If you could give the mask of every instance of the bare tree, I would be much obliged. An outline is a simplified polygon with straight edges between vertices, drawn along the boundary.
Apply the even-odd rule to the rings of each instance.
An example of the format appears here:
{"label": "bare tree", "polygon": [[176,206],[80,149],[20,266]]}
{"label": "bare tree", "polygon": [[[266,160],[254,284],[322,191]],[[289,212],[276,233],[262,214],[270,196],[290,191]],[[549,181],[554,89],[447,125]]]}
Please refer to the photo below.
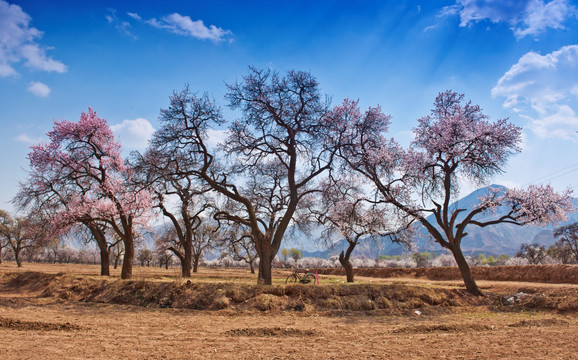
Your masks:
{"label": "bare tree", "polygon": [[31,215],[26,218],[22,217],[13,218],[9,213],[3,210],[0,210],[0,236],[12,251],[13,253],[18,267],[22,267],[22,252],[27,251],[42,245],[47,235],[43,231],[44,226],[38,219]]}
{"label": "bare tree", "polygon": [[558,228],[554,231],[554,236],[559,239],[556,243],[560,243],[560,247],[566,246],[574,256],[574,262],[578,263],[578,223],[573,223],[565,226]]}
{"label": "bare tree", "polygon": [[251,273],[254,274],[255,272],[254,266],[255,262],[258,257],[250,230],[238,224],[234,223],[228,228],[220,238],[221,239],[218,246],[225,249],[226,253],[230,255],[236,261],[243,261],[249,265]]}
{"label": "bare tree", "polygon": [[547,254],[553,258],[559,261],[563,264],[570,264],[576,262],[576,258],[570,247],[561,239],[550,246],[547,250]]}
{"label": "bare tree", "polygon": [[316,182],[320,176],[331,169],[336,148],[326,146],[324,127],[328,104],[319,94],[317,82],[312,75],[304,72],[291,71],[284,77],[280,77],[277,73],[251,68],[242,82],[228,86],[227,98],[232,109],[240,109],[242,113],[241,119],[230,124],[229,135],[221,149],[228,157],[229,163],[217,158],[208,141],[207,129],[224,123],[220,110],[208,97],[191,94],[188,88],[171,96],[169,108],[161,111],[162,128],[158,132],[153,142],[158,149],[170,154],[182,148],[199,166],[192,172],[214,190],[232,202],[231,211],[221,211],[216,215],[219,220],[234,221],[249,228],[260,260],[259,281],[270,285],[272,281],[271,265],[302,198],[317,189]]}
{"label": "bare tree", "polygon": [[196,272],[198,261],[198,243],[195,239],[195,232],[202,223],[202,214],[211,207],[209,197],[207,193],[210,189],[200,183],[193,170],[196,166],[195,158],[189,156],[183,149],[176,149],[170,153],[165,151],[159,150],[157,141],[153,141],[151,146],[144,155],[134,154],[134,167],[139,175],[140,182],[153,193],[153,206],[159,209],[164,216],[168,218],[174,229],[171,237],[165,239],[174,245],[168,248],[179,258],[183,277],[190,277],[192,268]]}
{"label": "bare tree", "polygon": [[547,252],[545,246],[537,244],[539,243],[527,244],[523,243],[520,247],[520,251],[515,256],[527,259],[530,264],[539,264],[547,257]]}
{"label": "bare tree", "polygon": [[172,264],[172,260],[174,255],[174,253],[164,247],[158,247],[158,244],[157,247],[155,251],[155,255],[158,261],[161,268],[164,267],[168,270],[169,266]]}
{"label": "bare tree", "polygon": [[140,263],[141,267],[148,266],[150,266],[150,262],[152,261],[153,257],[153,253],[150,249],[146,248],[142,248],[144,249],[139,249],[137,253],[137,259]]}

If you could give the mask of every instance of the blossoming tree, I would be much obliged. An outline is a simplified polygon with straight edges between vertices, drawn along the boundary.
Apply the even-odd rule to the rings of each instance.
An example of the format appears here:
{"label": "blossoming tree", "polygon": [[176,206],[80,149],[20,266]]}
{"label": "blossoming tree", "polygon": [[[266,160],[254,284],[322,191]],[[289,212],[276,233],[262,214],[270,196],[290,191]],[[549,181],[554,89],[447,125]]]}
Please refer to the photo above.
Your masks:
{"label": "blossoming tree", "polygon": [[[124,243],[125,250],[121,278],[126,279],[132,277],[132,265],[134,258],[134,244],[138,226],[147,223],[150,206],[150,196],[147,189],[139,187],[133,180],[133,170],[125,164],[121,154],[121,148],[105,119],[101,118],[90,108],[88,113],[83,112],[78,122],[62,121],[55,121],[53,130],[48,133],[49,142],[45,144],[35,145],[29,155],[31,180],[26,185],[29,190],[35,190],[48,196],[35,199],[40,201],[38,208],[46,211],[49,207],[52,212],[46,213],[51,221],[53,233],[64,232],[77,222],[96,226],[97,223],[107,223]],[[22,196],[16,198],[22,208],[28,206],[34,198]]]}
{"label": "blossoming tree", "polygon": [[506,119],[491,122],[479,107],[463,100],[464,96],[452,91],[444,91],[437,96],[430,115],[420,118],[414,132],[415,138],[406,151],[395,141],[385,136],[391,119],[378,108],[370,108],[363,114],[356,101],[346,101],[332,112],[335,136],[343,138],[347,145],[342,147],[341,157],[350,169],[368,179],[380,201],[390,204],[413,217],[424,226],[437,243],[451,251],[456,260],[467,290],[474,295],[482,295],[473,277],[461,249],[461,242],[467,235],[467,226],[485,227],[500,223],[509,223],[518,225],[533,224],[542,225],[565,220],[567,212],[574,211],[571,202],[571,191],[557,193],[549,186],[530,186],[526,189],[494,190],[481,198],[477,206],[471,209],[452,206],[464,181],[480,186],[497,174],[501,174],[509,157],[520,151],[521,129]]}
{"label": "blossoming tree", "polygon": [[345,270],[347,282],[354,282],[354,270],[351,261],[351,256],[356,246],[362,241],[371,241],[375,243],[386,240],[390,240],[407,248],[411,248],[410,232],[411,219],[396,212],[394,207],[383,204],[375,204],[363,190],[364,184],[353,176],[345,176],[323,183],[321,201],[313,201],[310,211],[316,221],[323,225],[324,229],[321,234],[321,239],[329,245],[334,243],[336,239],[345,239],[347,248],[340,252],[338,260]]}

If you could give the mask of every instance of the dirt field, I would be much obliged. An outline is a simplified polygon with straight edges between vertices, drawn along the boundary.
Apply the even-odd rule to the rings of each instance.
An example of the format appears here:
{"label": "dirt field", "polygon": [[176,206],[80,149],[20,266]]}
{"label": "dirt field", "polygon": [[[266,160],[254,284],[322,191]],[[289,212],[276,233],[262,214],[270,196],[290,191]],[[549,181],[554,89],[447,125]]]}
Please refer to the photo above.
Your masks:
{"label": "dirt field", "polygon": [[[0,359],[578,359],[578,284],[558,284],[479,281],[480,287],[489,295],[480,301],[463,294],[457,281],[435,281],[413,277],[381,279],[358,277],[360,285],[339,285],[343,278],[327,275],[322,277],[321,285],[306,285],[288,288],[281,284],[284,273],[276,271],[278,279],[273,292],[253,285],[255,277],[244,270],[201,269],[188,284],[178,277],[178,268],[172,273],[149,268],[135,268],[135,281],[110,280],[97,276],[99,267],[53,266],[27,264],[20,271],[8,262],[0,267]],[[113,290],[125,294],[116,301],[124,301],[127,289],[135,296],[146,300],[153,288],[185,290],[192,287],[198,293],[216,286],[225,292],[246,291],[247,301],[232,302],[220,310],[198,310],[157,307],[159,303],[147,302],[138,306],[113,303]],[[375,298],[377,292],[391,302],[371,310],[347,310],[347,296],[371,293]],[[266,310],[255,307],[254,298],[265,297],[284,299],[282,305]],[[520,292],[529,293],[532,300],[509,306],[496,305],[497,300],[512,297]],[[327,311],[328,299],[338,298],[342,307]],[[300,297],[306,305],[302,311],[294,310],[292,301]],[[422,300],[413,302],[401,299],[408,294],[414,294]],[[326,294],[316,299],[303,299],[314,293]],[[89,300],[88,289],[92,289],[93,300]]]}

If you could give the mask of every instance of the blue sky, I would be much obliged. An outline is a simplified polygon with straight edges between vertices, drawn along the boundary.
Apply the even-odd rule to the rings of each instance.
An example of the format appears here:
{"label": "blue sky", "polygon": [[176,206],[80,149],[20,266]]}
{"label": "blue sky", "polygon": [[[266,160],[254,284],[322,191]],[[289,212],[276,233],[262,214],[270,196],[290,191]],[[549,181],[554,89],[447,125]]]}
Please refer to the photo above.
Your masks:
{"label": "blue sky", "polygon": [[[385,112],[392,115],[391,135],[403,143],[408,143],[417,118],[428,114],[437,93],[449,89],[463,93],[494,119],[507,117],[524,129],[523,152],[512,158],[504,174],[493,180],[497,183],[522,186],[542,182],[550,183],[558,190],[578,187],[578,5],[576,1],[558,0],[500,1],[496,0],[400,1],[211,1],[30,1],[0,0],[0,208],[14,209],[9,202],[18,189],[18,181],[26,176],[28,146],[45,140],[54,119],[78,120],[81,112],[91,107],[109,122],[127,151],[142,150],[158,123],[159,110],[168,105],[168,95],[188,84],[193,89],[211,94],[224,106],[225,83],[233,83],[247,73],[248,65],[285,72],[290,69],[310,71],[317,77],[323,92],[331,95],[335,105],[345,97],[359,99],[363,107],[380,104]],[[238,115],[225,109],[226,115],[231,119]]]}

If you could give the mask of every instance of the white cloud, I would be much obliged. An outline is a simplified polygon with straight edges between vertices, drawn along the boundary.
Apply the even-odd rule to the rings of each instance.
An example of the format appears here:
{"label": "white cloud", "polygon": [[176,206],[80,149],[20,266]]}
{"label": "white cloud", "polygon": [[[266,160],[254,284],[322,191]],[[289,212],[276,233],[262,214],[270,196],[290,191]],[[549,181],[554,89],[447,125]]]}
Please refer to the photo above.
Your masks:
{"label": "white cloud", "polygon": [[534,52],[527,53],[502,76],[492,91],[492,96],[505,98],[503,106],[516,112],[519,116],[528,120],[528,126],[531,131],[540,137],[575,138],[578,127],[578,117],[576,113],[578,108],[578,45],[568,45],[544,56]]}
{"label": "white cloud", "polygon": [[127,15],[134,19],[139,20],[141,20],[141,18],[139,14],[137,13],[127,12]]}
{"label": "white cloud", "polygon": [[39,82],[31,82],[27,88],[27,90],[37,96],[42,97],[48,97],[51,91],[51,90],[46,84]]}
{"label": "white cloud", "polygon": [[148,142],[152,136],[155,130],[151,123],[147,120],[143,118],[139,118],[132,120],[125,120],[120,124],[110,126],[112,130],[119,139],[124,149],[137,149],[141,150],[146,148],[148,146]]}
{"label": "white cloud", "polygon": [[0,77],[5,77],[19,74],[13,65],[23,62],[25,66],[35,69],[44,71],[61,73],[67,71],[67,66],[60,62],[51,58],[46,55],[47,48],[40,45],[37,40],[41,38],[43,33],[37,29],[30,26],[31,18],[28,14],[24,12],[20,6],[9,3],[3,0],[0,0]]}
{"label": "white cloud", "polygon": [[[184,16],[177,13],[174,13],[163,17],[158,20],[155,17],[144,21],[153,26],[161,29],[165,29],[173,33],[185,36],[188,36],[203,40],[210,40],[214,42],[219,42],[225,40],[226,37],[232,34],[230,30],[225,30],[214,25],[206,26],[202,20],[193,21],[189,16]],[[133,14],[132,17],[139,15],[137,14]]]}
{"label": "white cloud", "polygon": [[37,144],[45,142],[43,141],[45,140],[41,137],[37,138],[33,138],[26,134],[22,133],[15,138],[16,141],[22,142],[28,144]]}
{"label": "white cloud", "polygon": [[487,20],[493,23],[498,23],[503,22],[509,24],[517,39],[527,36],[536,36],[549,28],[555,29],[559,29],[563,28],[563,22],[568,18],[576,14],[576,9],[565,0],[553,0],[546,2],[543,0],[457,0],[455,5],[445,6],[439,14],[443,16],[460,15],[460,26],[468,26],[474,23]]}
{"label": "white cloud", "polygon": [[210,146],[215,147],[223,143],[227,136],[228,135],[227,130],[217,129],[209,129],[208,128],[207,133],[208,138],[207,143]]}
{"label": "white cloud", "polygon": [[[123,35],[124,35],[134,40],[138,39],[131,31],[131,24],[118,18],[116,9],[108,9],[108,13],[105,17],[108,23],[114,26],[117,31]],[[134,18],[129,12],[128,15]]]}

